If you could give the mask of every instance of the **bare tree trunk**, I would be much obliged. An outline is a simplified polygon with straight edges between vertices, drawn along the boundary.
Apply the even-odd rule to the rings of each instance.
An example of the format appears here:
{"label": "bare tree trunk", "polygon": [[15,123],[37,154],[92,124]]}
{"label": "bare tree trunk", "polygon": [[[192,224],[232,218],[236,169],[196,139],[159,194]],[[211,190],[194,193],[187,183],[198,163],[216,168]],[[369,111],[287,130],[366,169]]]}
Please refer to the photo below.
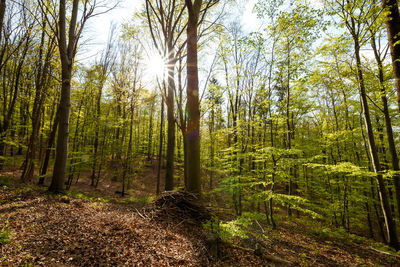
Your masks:
{"label": "bare tree trunk", "polygon": [[64,67],[62,71],[62,87],[61,91],[60,112],[59,125],[57,142],[56,151],[56,157],[53,170],[52,181],[48,191],[59,193],[64,191],[64,183],[66,168],[68,153],[69,122],[70,104],[70,90],[71,86],[70,82],[72,69],[72,66],[66,66],[66,68]]}
{"label": "bare tree trunk", "polygon": [[173,53],[173,48],[171,43],[168,47],[168,85],[167,108],[168,134],[167,145],[167,158],[166,167],[165,186],[165,190],[168,191],[173,190],[174,184],[174,164],[175,142],[175,126],[174,103],[174,93],[175,89],[174,76],[174,71],[175,61]]}
{"label": "bare tree trunk", "polygon": [[188,119],[187,128],[185,132],[187,137],[187,166],[188,170],[187,191],[200,194],[201,190],[200,149],[200,111],[198,77],[198,67],[197,44],[197,30],[200,11],[201,10],[202,0],[195,0],[193,4],[191,0],[186,0],[188,12],[187,37],[187,103]]}

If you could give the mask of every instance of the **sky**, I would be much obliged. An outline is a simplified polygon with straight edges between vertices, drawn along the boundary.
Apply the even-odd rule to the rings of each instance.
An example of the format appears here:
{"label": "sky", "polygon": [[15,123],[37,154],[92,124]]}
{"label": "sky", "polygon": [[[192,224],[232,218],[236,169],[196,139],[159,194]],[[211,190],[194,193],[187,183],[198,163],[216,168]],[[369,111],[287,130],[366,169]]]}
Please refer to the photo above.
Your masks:
{"label": "sky", "polygon": [[96,56],[98,56],[105,47],[107,43],[108,39],[109,30],[112,23],[114,23],[118,25],[129,21],[129,20],[138,9],[140,8],[143,1],[141,0],[120,0],[121,3],[114,9],[106,13],[89,19],[83,33],[82,40],[81,48],[78,54],[78,60],[85,62],[91,62],[95,60]]}
{"label": "sky", "polygon": [[[104,14],[91,18],[88,22],[81,40],[81,45],[77,57],[78,61],[86,65],[89,65],[98,60],[103,50],[106,46],[108,39],[109,30],[112,23],[120,25],[129,21],[133,16],[144,4],[144,0],[120,0],[120,5],[106,14]],[[254,31],[258,31],[262,29],[262,22],[253,11],[254,7],[258,0],[235,0],[237,1],[229,6],[227,21],[231,21],[236,19],[237,17],[240,22],[243,33],[249,33]],[[203,70],[209,68],[213,59],[212,52],[209,57],[204,58]],[[319,0],[310,0],[312,5],[316,8],[320,8],[320,4]],[[159,64],[157,60],[148,59],[146,62],[147,65]],[[153,80],[155,75],[148,71],[146,72],[151,78],[147,77],[146,80]]]}
{"label": "sky", "polygon": [[[113,10],[107,13],[90,19],[87,24],[83,36],[80,51],[78,54],[78,61],[83,62],[93,62],[107,44],[108,36],[111,23],[121,24],[129,21],[135,12],[140,9],[143,3],[143,0],[122,0],[119,6]],[[239,14],[244,33],[245,32],[257,31],[260,26],[261,22],[254,13],[252,13],[253,8],[257,0],[249,0],[247,1],[240,1],[242,2],[235,12],[244,12]]]}

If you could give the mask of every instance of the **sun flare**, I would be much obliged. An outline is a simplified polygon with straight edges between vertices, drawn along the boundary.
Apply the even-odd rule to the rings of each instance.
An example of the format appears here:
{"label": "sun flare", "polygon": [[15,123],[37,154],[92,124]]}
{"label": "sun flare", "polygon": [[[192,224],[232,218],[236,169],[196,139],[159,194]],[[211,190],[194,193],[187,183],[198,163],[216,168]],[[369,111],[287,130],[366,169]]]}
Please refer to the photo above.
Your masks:
{"label": "sun flare", "polygon": [[150,75],[157,78],[160,78],[164,75],[165,71],[165,64],[164,60],[160,55],[156,53],[149,56],[147,62],[147,70]]}

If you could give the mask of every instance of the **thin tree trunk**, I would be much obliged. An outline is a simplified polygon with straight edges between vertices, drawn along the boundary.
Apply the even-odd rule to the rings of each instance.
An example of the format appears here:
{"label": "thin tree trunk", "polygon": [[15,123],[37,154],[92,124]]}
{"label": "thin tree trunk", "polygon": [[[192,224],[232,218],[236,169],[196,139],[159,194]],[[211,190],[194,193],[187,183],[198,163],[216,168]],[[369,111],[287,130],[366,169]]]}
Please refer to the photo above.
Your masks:
{"label": "thin tree trunk", "polygon": [[38,181],[39,186],[44,184],[45,176],[47,172],[48,164],[49,162],[52,149],[54,143],[57,130],[60,116],[60,110],[58,106],[57,108],[56,115],[55,115],[52,127],[52,129],[49,136],[44,160],[40,174],[39,183]]}
{"label": "thin tree trunk", "polygon": [[380,83],[380,94],[383,107],[384,118],[385,122],[386,133],[389,146],[389,149],[391,157],[392,168],[396,172],[393,176],[392,178],[395,189],[397,204],[397,208],[399,219],[400,217],[400,176],[397,172],[400,171],[399,160],[396,149],[396,146],[393,134],[391,119],[389,112],[389,108],[386,93],[386,89],[384,83],[384,77],[382,61],[376,47],[375,38],[374,34],[372,34],[371,42],[374,53],[375,59],[378,65],[378,76]]}
{"label": "thin tree trunk", "polygon": [[35,81],[36,89],[32,114],[32,129],[30,137],[26,154],[26,158],[24,164],[23,163],[24,168],[21,177],[21,182],[29,181],[33,178],[34,170],[34,160],[36,152],[36,146],[37,138],[39,134],[42,109],[45,96],[45,89],[47,77],[49,69],[50,60],[53,50],[54,39],[51,40],[47,50],[45,57],[43,65],[42,62],[45,38],[45,32],[46,26],[45,19],[43,19],[43,29],[41,38],[41,42],[39,50],[39,66]]}
{"label": "thin tree trunk", "polygon": [[159,144],[158,162],[157,179],[156,190],[156,194],[159,195],[160,191],[160,180],[162,157],[163,144],[164,120],[164,102],[165,101],[161,100],[160,123]]}
{"label": "thin tree trunk", "polygon": [[97,160],[98,154],[97,156],[98,149],[100,125],[101,104],[102,90],[103,84],[100,84],[98,89],[96,103],[96,119],[95,117],[96,123],[95,138],[94,142],[93,151],[93,161],[91,179],[91,186],[95,186],[95,175],[97,164]]}
{"label": "thin tree trunk", "polygon": [[148,146],[147,159],[149,160],[151,159],[153,155],[152,154],[152,147],[153,129],[153,115],[154,103],[151,103],[150,117],[149,126]]}
{"label": "thin tree trunk", "polygon": [[381,166],[379,160],[377,151],[375,141],[369,110],[367,97],[365,89],[363,74],[361,69],[360,48],[358,38],[354,37],[354,43],[355,53],[357,68],[357,76],[359,84],[360,94],[365,126],[366,127],[369,150],[371,157],[373,168],[376,176],[376,180],[378,185],[378,191],[383,214],[385,219],[388,235],[389,245],[397,250],[399,247],[396,229],[396,225],[393,218],[388,198],[386,186],[381,173]]}

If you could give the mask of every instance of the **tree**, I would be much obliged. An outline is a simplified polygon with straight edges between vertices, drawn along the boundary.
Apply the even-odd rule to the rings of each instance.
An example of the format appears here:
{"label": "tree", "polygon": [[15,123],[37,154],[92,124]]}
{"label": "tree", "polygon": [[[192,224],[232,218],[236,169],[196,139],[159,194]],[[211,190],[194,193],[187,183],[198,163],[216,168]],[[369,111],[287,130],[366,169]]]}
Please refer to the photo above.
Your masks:
{"label": "tree", "polygon": [[[97,3],[94,1],[86,0],[81,3],[79,0],[73,0],[71,10],[71,17],[67,20],[67,0],[59,0],[59,14],[58,28],[54,31],[57,35],[59,52],[61,61],[61,91],[58,135],[56,149],[56,157],[53,170],[52,182],[49,188],[49,191],[57,193],[64,191],[64,184],[68,154],[69,123],[71,86],[72,72],[77,51],[79,39],[86,23],[89,18],[102,13],[93,14]],[[83,9],[80,13],[79,8],[82,3]],[[81,18],[78,24],[78,12]]]}
{"label": "tree", "polygon": [[400,111],[400,42],[400,16],[398,2],[397,0],[382,0],[382,6],[384,10],[385,8],[387,12],[386,19],[386,24],[388,39],[389,46],[390,46],[392,62],[394,78],[395,78],[395,86],[397,93],[397,97],[398,107]]}
{"label": "tree", "polygon": [[175,88],[175,66],[178,58],[182,56],[182,52],[185,42],[179,43],[183,33],[186,28],[186,24],[184,24],[182,19],[184,15],[185,5],[183,1],[170,0],[165,2],[161,1],[156,1],[146,0],[146,15],[153,43],[161,57],[165,60],[167,76],[166,78],[168,86],[166,98],[168,127],[167,152],[167,159],[165,183],[165,190],[173,190],[174,184],[174,165],[175,143],[175,116],[174,112]]}
{"label": "tree", "polygon": [[197,49],[198,33],[198,25],[199,17],[202,5],[202,0],[195,0],[193,3],[192,0],[186,0],[186,4],[188,12],[187,35],[187,105],[188,117],[187,128],[185,132],[187,139],[187,166],[188,170],[187,191],[200,194],[201,190],[200,149],[200,110],[199,95],[198,72],[198,53]]}
{"label": "tree", "polygon": [[[101,107],[101,100],[103,93],[104,85],[106,81],[111,68],[115,61],[115,57],[113,49],[114,43],[115,26],[111,26],[107,46],[101,57],[100,63],[94,71],[97,75],[97,90],[98,88],[96,103],[96,124],[97,122],[95,133],[95,137],[93,151],[93,162],[91,178],[91,185],[94,186],[95,182],[96,175],[95,175],[97,164],[97,160],[98,154],[97,156],[99,142],[99,138]],[[97,176],[97,181],[99,178]]]}
{"label": "tree", "polygon": [[[3,29],[4,20],[6,7],[6,0],[1,0],[0,3],[0,29]],[[2,38],[2,31],[0,31],[0,42]]]}
{"label": "tree", "polygon": [[368,32],[366,29],[369,29],[366,23],[372,16],[372,20],[377,13],[373,10],[377,8],[373,3],[369,3],[368,8],[364,9],[364,3],[363,1],[351,3],[343,0],[344,1],[336,1],[340,13],[338,13],[344,21],[345,25],[353,39],[355,57],[356,59],[356,73],[358,81],[362,109],[368,142],[368,146],[373,168],[375,174],[382,211],[384,215],[388,235],[389,245],[396,249],[400,249],[400,245],[398,242],[396,226],[391,210],[386,186],[381,172],[382,170],[379,158],[372,125],[365,84],[361,61],[360,50],[365,37]]}
{"label": "tree", "polygon": [[24,182],[32,179],[34,172],[34,160],[37,148],[36,149],[37,137],[38,137],[42,111],[47,89],[48,89],[48,76],[51,71],[52,54],[53,54],[55,47],[55,37],[53,36],[48,38],[46,43],[46,38],[47,22],[45,18],[46,14],[42,14],[42,30],[40,44],[39,46],[38,65],[35,82],[35,95],[32,113],[33,114],[32,121],[32,129],[26,154],[26,158],[23,167],[23,171],[20,179]]}

